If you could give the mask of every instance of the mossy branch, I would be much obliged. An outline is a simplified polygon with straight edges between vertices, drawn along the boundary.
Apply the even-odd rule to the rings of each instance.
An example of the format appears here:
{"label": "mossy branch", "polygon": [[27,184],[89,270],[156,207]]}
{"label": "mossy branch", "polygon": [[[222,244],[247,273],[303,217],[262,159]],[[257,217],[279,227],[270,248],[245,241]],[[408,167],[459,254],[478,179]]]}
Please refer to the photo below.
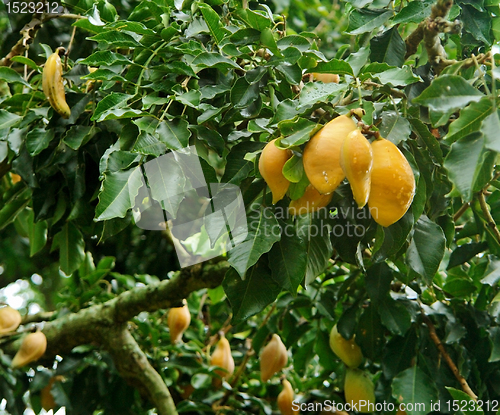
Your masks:
{"label": "mossy branch", "polygon": [[[42,359],[48,364],[58,354],[63,355],[79,345],[90,344],[101,345],[110,352],[119,371],[126,380],[148,392],[160,415],[176,415],[175,406],[169,392],[160,376],[150,365],[146,357],[126,328],[126,322],[144,310],[150,312],[178,305],[192,292],[205,288],[214,288],[220,285],[229,266],[225,260],[220,262],[200,264],[180,270],[169,280],[165,280],[158,283],[134,288],[102,304],[98,304],[44,323],[42,329],[47,338],[47,349]],[[14,355],[20,347],[21,337],[0,346],[6,354]],[[47,318],[53,318],[52,314],[47,314]]]}
{"label": "mossy branch", "polygon": [[176,407],[171,395],[161,376],[148,361],[147,357],[141,349],[129,331],[124,324],[100,330],[101,340],[105,348],[108,350],[112,357],[117,369],[121,376],[140,391],[148,395],[151,401],[156,408],[159,415],[177,415]]}

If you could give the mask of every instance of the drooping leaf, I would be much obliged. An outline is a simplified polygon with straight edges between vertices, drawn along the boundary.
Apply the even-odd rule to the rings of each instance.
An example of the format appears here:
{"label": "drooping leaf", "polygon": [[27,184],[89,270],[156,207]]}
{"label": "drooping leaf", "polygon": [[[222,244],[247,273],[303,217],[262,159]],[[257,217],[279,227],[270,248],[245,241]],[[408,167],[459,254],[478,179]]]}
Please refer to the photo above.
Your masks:
{"label": "drooping leaf", "polygon": [[385,62],[390,65],[399,67],[403,65],[406,51],[405,43],[399,33],[397,26],[395,26],[390,29],[374,37],[370,41],[370,58],[372,62]]}
{"label": "drooping leaf", "polygon": [[79,268],[85,256],[85,244],[82,233],[80,231],[73,223],[67,222],[63,227],[60,232],[55,235],[52,244],[52,250],[59,248],[59,262],[61,270],[66,274],[69,275]]}
{"label": "drooping leaf", "polygon": [[412,271],[423,278],[430,285],[436,273],[443,258],[445,249],[445,236],[440,226],[430,220],[423,214],[415,225],[413,237],[407,252],[407,263]]}
{"label": "drooping leaf", "polygon": [[493,109],[491,100],[488,98],[484,98],[477,102],[471,102],[468,106],[461,110],[459,118],[454,121],[450,124],[448,132],[444,139],[449,143],[453,143],[461,138],[479,130],[483,122],[491,113]]}
{"label": "drooping leaf", "polygon": [[281,289],[279,285],[273,280],[271,273],[265,261],[262,259],[249,269],[245,279],[243,281],[234,268],[230,268],[226,274],[223,283],[224,290],[232,307],[233,313],[233,323],[236,324],[262,311],[268,305],[275,300]]}

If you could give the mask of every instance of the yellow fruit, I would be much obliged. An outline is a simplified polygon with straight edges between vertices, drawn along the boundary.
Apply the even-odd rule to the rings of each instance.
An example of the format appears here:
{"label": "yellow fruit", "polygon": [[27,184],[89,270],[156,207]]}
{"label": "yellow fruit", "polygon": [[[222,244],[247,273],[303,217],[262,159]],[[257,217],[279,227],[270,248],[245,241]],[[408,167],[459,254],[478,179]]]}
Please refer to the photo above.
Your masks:
{"label": "yellow fruit", "polygon": [[263,349],[260,358],[260,362],[261,380],[266,383],[272,376],[286,366],[288,359],[288,355],[287,350],[279,335],[274,334],[269,342]]}
{"label": "yellow fruit", "polygon": [[345,177],[344,173],[340,165],[340,155],[341,147],[347,135],[357,128],[355,122],[349,117],[342,115],[329,122],[318,132],[314,135],[306,145],[303,154],[303,164],[306,175],[312,185],[322,194],[329,194],[335,190]]}
{"label": "yellow fruit", "polygon": [[277,404],[280,411],[282,415],[295,415],[299,413],[298,410],[293,409],[294,392],[292,387],[290,383],[287,379],[283,379],[282,383],[283,387],[282,391],[280,393],[277,398]]}
{"label": "yellow fruit", "polygon": [[372,143],[373,159],[370,194],[368,202],[370,213],[376,222],[385,227],[387,227],[398,221],[407,211],[411,204],[415,193],[415,181],[413,172],[408,162],[397,146],[388,140],[384,139],[378,139]]}
{"label": "yellow fruit", "polygon": [[340,78],[338,74],[320,73],[312,73],[314,81],[320,81],[324,83],[339,83],[340,79]]}
{"label": "yellow fruit", "polygon": [[60,381],[64,379],[62,376],[55,376],[50,379],[50,380],[47,386],[44,387],[41,391],[41,396],[40,394],[42,408],[48,411],[55,408],[56,404],[53,396],[51,390],[53,385],[56,381]]}
{"label": "yellow fruit", "polygon": [[14,173],[10,173],[11,179],[13,184],[18,183],[20,180],[21,182],[21,176],[18,176],[20,175]]}
{"label": "yellow fruit", "polygon": [[320,194],[312,185],[308,185],[302,197],[296,200],[293,200],[290,202],[289,209],[290,214],[294,215],[298,215],[307,214],[318,210],[327,206],[332,198],[333,194]]}
{"label": "yellow fruit", "polygon": [[284,197],[289,187],[290,183],[284,176],[282,172],[283,167],[292,154],[291,150],[284,150],[276,147],[275,143],[276,139],[274,139],[265,146],[262,152],[259,162],[259,171],[269,187],[272,193],[273,198],[272,203],[275,204]]}
{"label": "yellow fruit", "polygon": [[58,51],[57,51],[50,55],[45,64],[42,76],[42,83],[43,91],[49,102],[56,112],[60,114],[64,118],[69,118],[71,114],[71,111],[66,101],[62,75],[62,64]]}
{"label": "yellow fruit", "polygon": [[28,364],[37,360],[42,357],[45,352],[47,345],[47,341],[46,337],[43,332],[35,332],[27,335],[23,340],[21,344],[20,348],[14,357],[10,366],[14,369],[22,367]]}
{"label": "yellow fruit", "polygon": [[221,337],[217,344],[211,357],[210,365],[220,367],[225,370],[218,369],[214,371],[222,378],[227,379],[232,376],[235,367],[234,360],[231,353],[230,345],[228,341],[225,337]]}
{"label": "yellow fruit", "polygon": [[367,204],[370,193],[371,174],[373,163],[373,155],[371,146],[369,142],[360,131],[356,129],[352,132],[348,134],[342,146],[341,151],[340,164],[351,187],[354,199],[360,209]]}
{"label": "yellow fruit", "polygon": [[21,323],[22,318],[19,312],[9,306],[5,306],[7,307],[0,308],[0,334],[15,331]]}
{"label": "yellow fruit", "polygon": [[167,322],[169,328],[171,341],[173,343],[179,342],[182,338],[183,334],[189,326],[191,320],[191,316],[187,304],[185,304],[181,307],[171,308],[168,313]]}
{"label": "yellow fruit", "polygon": [[375,401],[374,384],[368,375],[361,370],[357,369],[348,368],[345,376],[344,391],[346,403],[352,404],[351,406],[356,405],[358,412],[365,413],[370,412],[370,406],[375,406]]}
{"label": "yellow fruit", "polygon": [[329,341],[332,351],[349,367],[354,368],[359,366],[363,360],[363,356],[360,348],[355,342],[354,337],[348,340],[343,337],[338,331],[336,324],[332,329],[330,333],[330,337]]}

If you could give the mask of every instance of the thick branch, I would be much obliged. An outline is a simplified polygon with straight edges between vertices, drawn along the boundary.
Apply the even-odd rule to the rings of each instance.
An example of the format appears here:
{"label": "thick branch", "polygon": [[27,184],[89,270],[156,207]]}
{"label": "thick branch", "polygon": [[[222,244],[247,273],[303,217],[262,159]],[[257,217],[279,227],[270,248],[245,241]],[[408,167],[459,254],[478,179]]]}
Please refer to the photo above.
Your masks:
{"label": "thick branch", "polygon": [[473,399],[477,401],[477,396],[472,390],[468,384],[466,380],[460,373],[457,367],[447,352],[437,334],[434,325],[430,319],[422,312],[422,316],[423,320],[428,327],[430,336],[433,341],[456,378],[460,384],[463,391]]}
{"label": "thick branch", "polygon": [[167,387],[161,376],[151,365],[146,356],[124,324],[123,324],[106,329],[100,330],[101,340],[104,346],[111,355],[116,366],[121,376],[140,391],[146,392],[152,402],[156,408],[159,415],[177,415],[175,404]]}
{"label": "thick branch", "polygon": [[[159,283],[132,289],[105,303],[92,306],[43,324],[43,331],[47,338],[48,344],[44,358],[51,359],[56,355],[70,352],[74,347],[84,344],[101,343],[97,332],[101,328],[107,328],[126,322],[142,311],[154,311],[179,304],[183,298],[188,297],[190,293],[203,288],[213,288],[220,285],[229,266],[227,262],[223,261],[215,264],[208,263],[187,268],[177,272],[173,278]],[[20,345],[20,340],[16,340],[2,347],[7,354],[15,354]]]}

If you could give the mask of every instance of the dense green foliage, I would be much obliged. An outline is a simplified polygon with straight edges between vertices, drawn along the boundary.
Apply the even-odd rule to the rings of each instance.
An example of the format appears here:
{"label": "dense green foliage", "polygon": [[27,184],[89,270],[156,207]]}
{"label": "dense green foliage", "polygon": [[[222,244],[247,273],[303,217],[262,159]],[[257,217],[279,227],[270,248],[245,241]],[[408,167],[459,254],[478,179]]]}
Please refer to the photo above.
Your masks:
{"label": "dense green foliage", "polygon": [[[500,170],[496,164],[500,143],[495,43],[500,36],[500,10],[496,0],[455,1],[433,39],[440,39],[445,49],[420,45],[407,57],[408,37],[431,13],[432,1],[351,0],[346,2],[311,0],[278,0],[266,3],[215,0],[205,1],[95,1],[67,1],[67,11],[85,18],[46,18],[26,53],[0,69],[0,289],[18,281],[25,301],[20,311],[55,311],[52,320],[106,301],[137,286],[168,279],[180,268],[168,231],[144,231],[135,226],[130,198],[125,190],[136,185],[131,178],[148,160],[193,144],[197,148],[207,182],[233,183],[241,188],[248,215],[249,235],[227,257],[230,266],[221,287],[193,292],[187,300],[193,320],[181,344],[170,345],[165,310],[140,314],[130,322],[130,330],[171,391],[180,413],[272,414],[281,388],[278,374],[265,384],[260,381],[258,352],[272,333],[279,333],[290,354],[285,371],[301,403],[342,402],[345,367],[329,348],[329,332],[335,323],[346,339],[354,335],[365,357],[362,368],[374,378],[377,402],[425,403],[426,410],[406,411],[410,414],[429,414],[431,402],[441,401],[440,413],[459,413],[447,402],[468,397],[431,339],[429,325],[434,326],[449,356],[478,398],[491,403],[483,413],[494,414],[493,400],[500,400],[500,235],[494,224],[500,222]],[[305,144],[318,128],[336,116],[362,107],[364,124],[399,146],[412,166],[418,187],[411,209],[394,225],[384,228],[371,219],[367,207],[358,211],[347,182],[334,191],[329,215],[286,216],[289,196],[274,206],[257,168],[260,151],[271,138],[281,138],[281,147],[293,149],[295,157],[285,171],[292,184],[288,195],[298,199],[308,184],[300,158]],[[122,379],[107,351],[98,345],[86,344],[32,369],[10,370],[11,356],[1,352],[10,339],[0,339],[0,400],[12,415],[22,414],[27,405],[40,413],[40,391],[55,374],[65,377],[52,388],[57,406],[66,406],[69,414],[151,414],[151,402]],[[42,92],[41,73],[46,58],[60,45],[70,50],[65,63],[66,97],[73,114],[67,121],[54,112]],[[213,391],[208,344],[221,329],[227,332],[237,366],[244,365],[235,385]],[[9,13],[0,11],[1,56],[7,55],[33,16]],[[340,74],[340,83],[312,82],[311,72]],[[189,383],[196,389],[186,400],[181,394]],[[0,301],[10,301],[1,290]]]}

